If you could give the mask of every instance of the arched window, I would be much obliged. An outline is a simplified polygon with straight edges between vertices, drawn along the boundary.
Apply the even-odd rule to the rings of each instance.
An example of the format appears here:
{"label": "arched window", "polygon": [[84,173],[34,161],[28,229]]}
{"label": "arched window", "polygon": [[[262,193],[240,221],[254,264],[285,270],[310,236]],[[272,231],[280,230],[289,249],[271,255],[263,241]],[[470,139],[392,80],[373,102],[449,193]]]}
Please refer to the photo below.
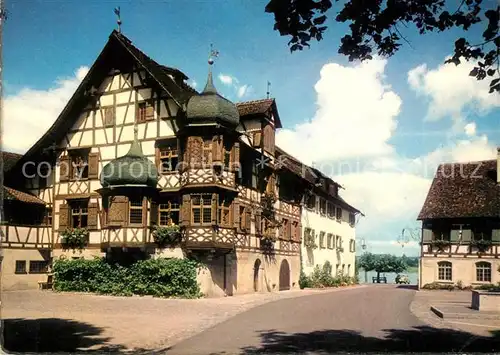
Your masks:
{"label": "arched window", "polygon": [[452,263],[447,261],[441,261],[443,262],[438,262],[438,280],[445,281],[452,281]]}
{"label": "arched window", "polygon": [[487,262],[479,262],[477,263],[476,264],[476,281],[485,282],[491,282],[491,264]]}

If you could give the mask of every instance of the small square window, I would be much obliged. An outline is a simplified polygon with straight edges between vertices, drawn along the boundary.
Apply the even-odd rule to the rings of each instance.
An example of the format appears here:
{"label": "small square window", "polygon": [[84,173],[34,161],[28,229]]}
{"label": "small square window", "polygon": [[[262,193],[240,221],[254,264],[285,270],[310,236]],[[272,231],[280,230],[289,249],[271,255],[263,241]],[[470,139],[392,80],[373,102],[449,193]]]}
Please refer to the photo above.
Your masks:
{"label": "small square window", "polygon": [[24,260],[16,260],[15,269],[15,273],[18,274],[25,274],[27,273],[26,266],[26,261]]}

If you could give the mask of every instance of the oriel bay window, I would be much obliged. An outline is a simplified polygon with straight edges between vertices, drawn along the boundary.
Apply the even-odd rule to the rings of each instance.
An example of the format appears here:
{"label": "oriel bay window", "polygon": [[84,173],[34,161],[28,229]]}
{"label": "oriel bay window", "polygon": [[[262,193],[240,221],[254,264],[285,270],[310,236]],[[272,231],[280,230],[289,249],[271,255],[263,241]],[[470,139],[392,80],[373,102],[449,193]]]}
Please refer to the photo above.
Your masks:
{"label": "oriel bay window", "polygon": [[172,224],[179,224],[180,205],[177,200],[172,200],[174,201],[169,201],[165,203],[160,203],[158,211],[159,215],[159,225],[164,226]]}
{"label": "oriel bay window", "polygon": [[212,225],[212,194],[197,194],[195,195],[191,195],[191,214],[192,218],[191,223],[194,225]]}

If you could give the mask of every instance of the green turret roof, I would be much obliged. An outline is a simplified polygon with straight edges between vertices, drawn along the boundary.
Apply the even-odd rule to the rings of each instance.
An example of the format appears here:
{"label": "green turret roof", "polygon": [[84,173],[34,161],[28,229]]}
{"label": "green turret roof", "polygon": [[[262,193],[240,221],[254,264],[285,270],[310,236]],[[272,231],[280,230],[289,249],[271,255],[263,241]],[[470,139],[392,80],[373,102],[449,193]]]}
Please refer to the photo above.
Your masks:
{"label": "green turret roof", "polygon": [[235,104],[220,95],[217,91],[213,83],[212,72],[210,68],[206,85],[202,93],[197,95],[193,95],[189,100],[187,104],[187,114],[188,124],[193,125],[218,123],[222,125],[234,128],[238,126],[240,119],[238,110]]}
{"label": "green turret roof", "polygon": [[137,129],[135,129],[135,137],[128,153],[123,156],[113,160],[104,166],[100,178],[102,187],[116,187],[135,186],[156,188],[158,181],[158,172],[155,164],[146,157],[143,154],[141,146],[137,138]]}

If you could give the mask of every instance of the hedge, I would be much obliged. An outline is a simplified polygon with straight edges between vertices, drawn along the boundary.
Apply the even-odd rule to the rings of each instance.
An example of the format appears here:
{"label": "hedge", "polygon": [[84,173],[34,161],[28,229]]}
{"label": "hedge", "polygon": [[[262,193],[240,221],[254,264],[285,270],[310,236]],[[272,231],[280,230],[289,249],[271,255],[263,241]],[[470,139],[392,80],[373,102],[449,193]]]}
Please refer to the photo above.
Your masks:
{"label": "hedge", "polygon": [[197,268],[201,265],[197,262],[189,259],[165,258],[142,260],[136,262],[129,266],[124,266],[109,263],[103,258],[96,258],[92,260],[86,259],[59,259],[54,262],[54,290],[59,291],[87,292],[120,296],[143,295],[150,295],[158,297],[170,297],[197,298],[202,296],[197,280]]}

